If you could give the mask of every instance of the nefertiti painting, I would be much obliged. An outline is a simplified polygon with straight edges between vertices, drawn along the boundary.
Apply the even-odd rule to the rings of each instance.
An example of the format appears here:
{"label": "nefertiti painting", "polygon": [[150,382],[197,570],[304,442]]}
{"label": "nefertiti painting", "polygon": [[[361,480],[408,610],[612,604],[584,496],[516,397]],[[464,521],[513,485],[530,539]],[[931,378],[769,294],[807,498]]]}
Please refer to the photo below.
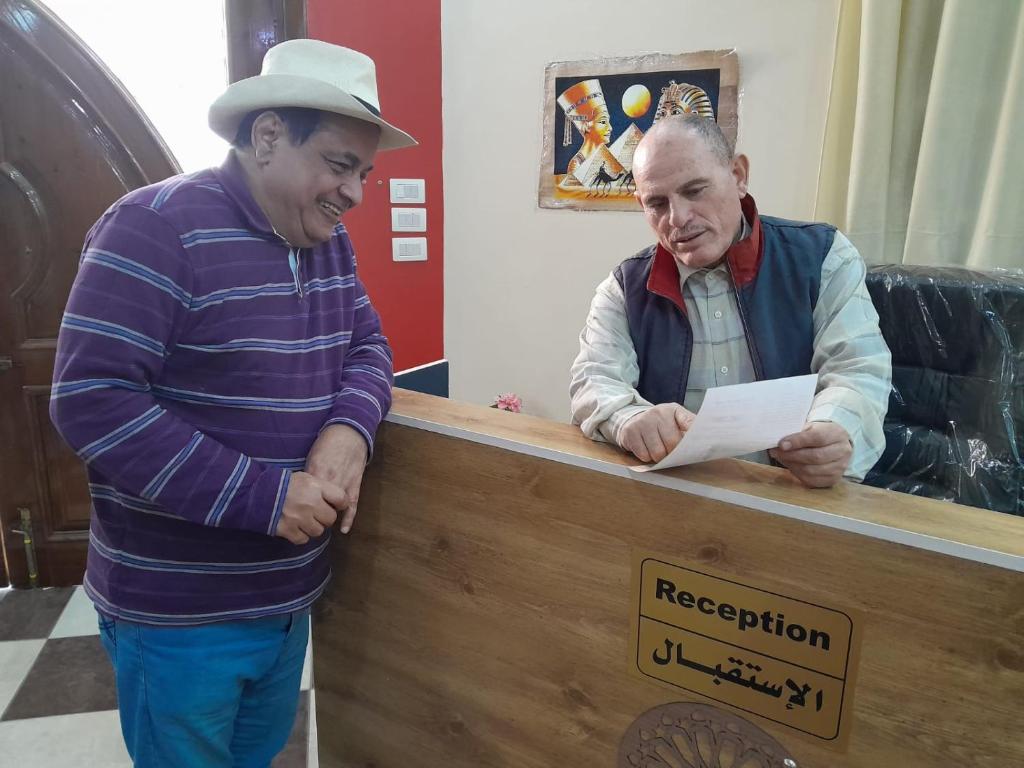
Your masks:
{"label": "nefertiti painting", "polygon": [[727,137],[735,142],[738,76],[738,61],[734,52],[714,51],[673,56],[657,54],[634,58],[554,63],[545,68],[545,130],[539,194],[540,206],[582,209],[639,210],[633,196],[632,158],[637,145],[650,126],[667,115],[693,113],[718,121]]}

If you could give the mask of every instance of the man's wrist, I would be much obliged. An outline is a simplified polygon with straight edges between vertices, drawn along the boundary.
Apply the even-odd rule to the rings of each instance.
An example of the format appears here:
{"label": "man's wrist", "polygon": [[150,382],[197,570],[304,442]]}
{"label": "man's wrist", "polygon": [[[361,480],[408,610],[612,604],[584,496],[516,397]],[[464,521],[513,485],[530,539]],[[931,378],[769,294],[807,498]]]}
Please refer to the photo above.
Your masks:
{"label": "man's wrist", "polygon": [[621,433],[624,427],[634,418],[652,409],[654,405],[646,404],[638,404],[625,407],[614,413],[608,420],[611,430],[614,443],[621,447]]}
{"label": "man's wrist", "polygon": [[[365,460],[367,464],[372,456],[373,446],[363,426],[355,422],[345,419],[338,419],[332,421],[321,428],[318,440],[322,439],[328,436],[327,439],[347,439],[350,433],[354,442],[356,437],[365,449]],[[341,427],[346,428],[349,432],[333,431],[333,427]],[[340,434],[344,437],[335,437]]]}

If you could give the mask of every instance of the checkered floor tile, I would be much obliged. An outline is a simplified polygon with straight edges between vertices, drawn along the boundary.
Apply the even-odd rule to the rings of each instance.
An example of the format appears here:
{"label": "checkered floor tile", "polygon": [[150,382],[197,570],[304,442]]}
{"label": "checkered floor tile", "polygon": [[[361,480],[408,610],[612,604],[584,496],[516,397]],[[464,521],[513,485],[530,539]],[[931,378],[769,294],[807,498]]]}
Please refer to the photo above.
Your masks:
{"label": "checkered floor tile", "polygon": [[[92,604],[80,588],[32,590],[0,590],[0,752],[5,764],[25,768],[80,768],[84,766],[118,767],[131,765],[120,734],[112,670],[99,639],[96,616]],[[303,768],[318,765],[316,750],[315,695],[311,688],[311,645],[307,651],[299,713],[288,746],[273,762],[273,768]]]}

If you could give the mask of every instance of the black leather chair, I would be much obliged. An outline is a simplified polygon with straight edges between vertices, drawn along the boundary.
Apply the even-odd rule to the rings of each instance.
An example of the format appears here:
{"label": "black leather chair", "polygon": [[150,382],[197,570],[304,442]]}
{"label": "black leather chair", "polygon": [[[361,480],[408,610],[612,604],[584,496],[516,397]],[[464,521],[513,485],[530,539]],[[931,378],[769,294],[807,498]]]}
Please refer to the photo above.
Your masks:
{"label": "black leather chair", "polygon": [[997,271],[983,272],[963,269],[888,265],[869,268],[867,286],[880,317],[881,329],[893,355],[893,389],[885,425],[886,450],[865,480],[866,484],[1024,516],[1024,460],[1024,272]]}

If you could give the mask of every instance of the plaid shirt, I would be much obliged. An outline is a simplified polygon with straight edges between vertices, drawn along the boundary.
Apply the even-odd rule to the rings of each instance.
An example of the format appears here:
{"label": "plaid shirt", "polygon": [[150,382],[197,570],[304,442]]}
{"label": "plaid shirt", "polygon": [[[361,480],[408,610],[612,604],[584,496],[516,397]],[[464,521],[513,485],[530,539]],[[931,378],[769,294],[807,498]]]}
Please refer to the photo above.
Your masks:
{"label": "plaid shirt", "polygon": [[[882,425],[887,408],[891,382],[891,356],[878,328],[878,316],[864,285],[866,266],[856,249],[838,230],[822,266],[821,285],[813,315],[814,345],[811,372],[819,374],[818,389],[807,421],[830,421],[841,425],[850,436],[854,451],[845,477],[860,481],[882,453],[885,444]],[[572,419],[588,437],[619,443],[618,436],[627,420],[653,406],[636,392],[640,371],[628,327],[623,293],[613,274],[599,285],[580,339],[580,352],[572,366],[570,391]],[[694,341],[687,389],[683,397],[684,408],[697,412],[709,387],[751,382],[756,378],[730,274],[724,264],[714,269],[691,269],[678,264],[685,303]],[[743,458],[768,463],[766,451]],[[741,239],[750,235],[750,225],[745,221]]]}

